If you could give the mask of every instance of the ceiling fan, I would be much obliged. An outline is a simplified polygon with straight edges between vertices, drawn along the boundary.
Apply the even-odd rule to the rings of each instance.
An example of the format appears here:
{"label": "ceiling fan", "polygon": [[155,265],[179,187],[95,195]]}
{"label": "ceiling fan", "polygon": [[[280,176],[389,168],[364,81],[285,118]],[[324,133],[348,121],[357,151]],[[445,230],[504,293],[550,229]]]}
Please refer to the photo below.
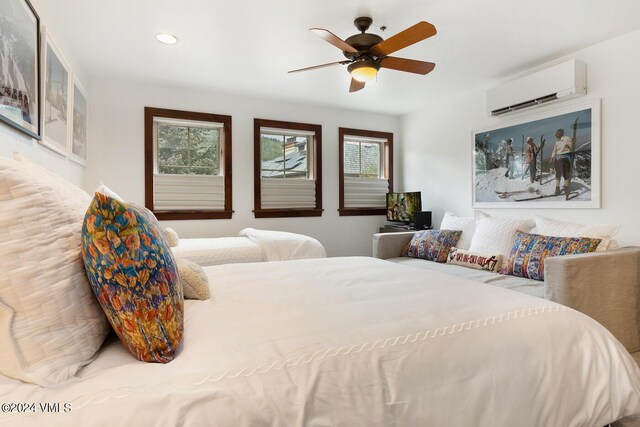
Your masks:
{"label": "ceiling fan", "polygon": [[436,28],[428,22],[422,21],[385,40],[376,34],[366,33],[372,22],[371,17],[360,17],[354,20],[354,24],[361,33],[351,36],[344,40],[327,30],[320,28],[313,28],[309,30],[326,41],[342,50],[347,60],[340,61],[288,71],[292,73],[311,70],[340,64],[344,65],[349,64],[347,69],[352,77],[349,92],[355,92],[364,88],[366,83],[375,77],[380,68],[385,68],[425,75],[434,69],[435,63],[388,56],[392,53],[437,34]]}

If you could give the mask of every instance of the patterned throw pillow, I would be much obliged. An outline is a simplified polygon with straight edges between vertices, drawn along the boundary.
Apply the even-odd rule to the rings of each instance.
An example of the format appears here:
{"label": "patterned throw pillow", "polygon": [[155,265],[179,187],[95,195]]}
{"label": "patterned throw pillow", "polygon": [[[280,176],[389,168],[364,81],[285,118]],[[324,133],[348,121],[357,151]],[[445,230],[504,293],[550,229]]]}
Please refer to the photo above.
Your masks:
{"label": "patterned throw pillow", "polygon": [[172,254],[159,223],[152,213],[145,208],[123,202],[97,192],[86,213],[82,230],[82,252],[86,270],[91,286],[111,324],[120,339],[138,360],[165,363],[171,361],[183,335],[183,291]]}
{"label": "patterned throw pillow", "polygon": [[537,280],[544,281],[544,260],[549,257],[564,255],[594,252],[600,243],[602,239],[592,238],[555,237],[524,233],[517,230],[513,247],[510,256],[505,264],[501,273]]}
{"label": "patterned throw pillow", "polygon": [[403,251],[402,256],[425,259],[442,263],[446,262],[450,249],[455,246],[463,231],[457,230],[426,230],[415,233],[411,240],[406,246]]}
{"label": "patterned throw pillow", "polygon": [[482,254],[469,251],[454,247],[450,250],[447,262],[448,264],[459,265],[470,268],[494,272],[499,272],[502,264],[502,255],[498,254]]}

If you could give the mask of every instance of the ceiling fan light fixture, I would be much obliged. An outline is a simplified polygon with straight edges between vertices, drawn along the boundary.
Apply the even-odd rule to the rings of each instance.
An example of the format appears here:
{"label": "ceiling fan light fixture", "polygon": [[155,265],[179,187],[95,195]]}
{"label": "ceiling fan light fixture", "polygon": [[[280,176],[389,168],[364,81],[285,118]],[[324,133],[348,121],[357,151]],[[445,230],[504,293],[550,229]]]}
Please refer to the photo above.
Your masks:
{"label": "ceiling fan light fixture", "polygon": [[348,66],[348,70],[352,78],[360,82],[366,82],[370,81],[375,78],[380,67],[378,63],[372,60],[365,60],[361,61],[358,61]]}

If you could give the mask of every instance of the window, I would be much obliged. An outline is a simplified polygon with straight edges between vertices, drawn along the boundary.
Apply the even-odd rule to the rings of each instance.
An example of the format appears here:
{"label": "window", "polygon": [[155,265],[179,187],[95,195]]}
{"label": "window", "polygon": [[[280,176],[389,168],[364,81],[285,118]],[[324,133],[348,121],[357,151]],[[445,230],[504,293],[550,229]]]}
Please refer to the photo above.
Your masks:
{"label": "window", "polygon": [[381,162],[382,158],[381,153],[383,149],[383,142],[362,141],[358,139],[344,140],[344,176],[366,178],[381,178],[382,167]]}
{"label": "window", "polygon": [[161,220],[200,219],[227,219],[232,217],[231,192],[231,116],[162,109],[145,107],[145,205]]}
{"label": "window", "polygon": [[308,124],[254,119],[254,213],[256,218],[274,217],[321,216],[322,212],[321,169],[321,126]]}
{"label": "window", "polygon": [[156,131],[157,143],[156,158],[159,174],[168,175],[201,175],[216,176],[220,175],[220,146],[219,141],[221,129],[215,125],[209,126],[196,123],[166,121],[162,119],[155,119],[154,123],[157,127]]}
{"label": "window", "polygon": [[261,170],[261,178],[268,178],[299,179],[309,179],[309,161],[308,150],[311,140],[311,136],[307,135],[301,135],[289,134],[285,131],[277,132],[267,132],[261,133],[261,149],[262,153]]}
{"label": "window", "polygon": [[393,189],[393,133],[343,128],[339,128],[339,215],[343,216],[352,215],[386,215],[386,194]]}

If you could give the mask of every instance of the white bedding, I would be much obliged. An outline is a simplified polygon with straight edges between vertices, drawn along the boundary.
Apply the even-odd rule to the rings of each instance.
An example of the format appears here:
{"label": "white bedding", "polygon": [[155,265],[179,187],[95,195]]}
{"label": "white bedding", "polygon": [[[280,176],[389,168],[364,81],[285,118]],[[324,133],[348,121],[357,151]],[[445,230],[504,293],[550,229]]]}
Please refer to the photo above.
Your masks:
{"label": "white bedding", "polygon": [[320,258],[326,257],[325,249],[319,241],[308,236],[294,233],[247,228],[240,231],[240,237],[193,238],[179,239],[179,245],[171,248],[174,255],[191,260],[202,266],[206,266],[235,263],[245,263],[265,261],[277,261],[297,259]]}
{"label": "white bedding", "polygon": [[0,377],[0,402],[61,402],[73,405],[70,413],[22,415],[0,414],[0,425],[89,425],[334,426],[368,426],[391,425],[420,426],[602,426],[624,416],[640,412],[640,371],[626,350],[605,329],[587,316],[549,301],[439,273],[368,258],[329,258],[319,259],[206,267],[215,300],[185,302],[185,344],[174,361],[165,365],[136,362],[117,340],[107,343],[95,361],[82,370],[77,380],[56,389],[44,389]]}
{"label": "white bedding", "polygon": [[280,261],[296,259],[322,258],[326,257],[326,251],[322,244],[317,240],[309,236],[293,233],[269,230],[262,230],[251,228],[244,228],[239,234],[246,237],[260,245],[262,248],[265,261]]}
{"label": "white bedding", "polygon": [[195,238],[179,239],[179,245],[171,248],[174,255],[191,260],[202,266],[236,263],[259,262],[263,261],[262,249],[259,244],[245,237],[220,237],[216,238]]}

